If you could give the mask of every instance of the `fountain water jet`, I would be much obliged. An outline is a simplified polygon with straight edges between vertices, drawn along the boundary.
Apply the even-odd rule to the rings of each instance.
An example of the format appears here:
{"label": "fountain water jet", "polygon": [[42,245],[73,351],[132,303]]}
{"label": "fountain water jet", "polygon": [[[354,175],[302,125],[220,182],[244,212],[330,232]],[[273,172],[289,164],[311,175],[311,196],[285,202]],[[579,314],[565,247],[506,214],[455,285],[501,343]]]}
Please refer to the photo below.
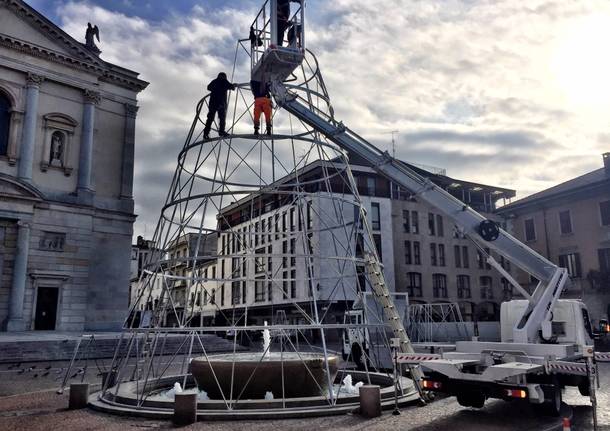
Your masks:
{"label": "fountain water jet", "polygon": [[[269,356],[270,352],[270,350],[271,338],[269,329],[265,329],[262,331],[263,335],[263,355],[265,358]],[[267,321],[264,321],[264,325],[266,328],[267,324]]]}

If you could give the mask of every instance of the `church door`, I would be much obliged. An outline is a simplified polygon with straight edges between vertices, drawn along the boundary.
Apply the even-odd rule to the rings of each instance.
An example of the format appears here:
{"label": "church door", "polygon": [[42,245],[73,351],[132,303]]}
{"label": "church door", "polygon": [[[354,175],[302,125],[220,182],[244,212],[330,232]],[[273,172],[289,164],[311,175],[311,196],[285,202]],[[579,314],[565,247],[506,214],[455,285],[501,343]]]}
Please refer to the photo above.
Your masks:
{"label": "church door", "polygon": [[56,322],[58,301],[58,295],[59,289],[54,287],[44,287],[40,286],[38,288],[34,329],[37,330],[54,330],[56,326]]}

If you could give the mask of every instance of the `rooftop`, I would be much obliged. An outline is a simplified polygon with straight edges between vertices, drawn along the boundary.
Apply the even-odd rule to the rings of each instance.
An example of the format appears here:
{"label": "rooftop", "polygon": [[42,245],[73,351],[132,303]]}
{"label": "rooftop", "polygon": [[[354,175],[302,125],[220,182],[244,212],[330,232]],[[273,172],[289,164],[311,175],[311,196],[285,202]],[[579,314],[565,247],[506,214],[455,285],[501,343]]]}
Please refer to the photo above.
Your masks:
{"label": "rooftop", "polygon": [[[494,202],[503,198],[508,199],[513,198],[516,194],[515,190],[457,179],[438,173],[431,172],[418,166],[403,161],[399,161],[418,174],[428,178],[438,186],[449,191],[457,197],[464,193],[473,192],[474,194],[485,192]],[[364,172],[377,175],[370,164],[366,161],[354,154],[349,154],[350,165],[356,176],[358,172]],[[315,172],[315,169],[325,165],[329,167],[334,166],[336,167],[341,165],[336,159],[328,161],[316,160],[303,167],[298,170],[298,175],[303,176],[308,173]],[[233,211],[252,199],[256,195],[261,193],[255,192],[240,199],[222,208],[221,214],[225,214]],[[277,180],[274,186],[284,184],[288,184],[294,177],[294,172]]]}
{"label": "rooftop", "polygon": [[500,214],[549,201],[559,198],[563,198],[571,195],[580,194],[584,191],[592,190],[598,187],[605,187],[610,186],[610,171],[607,167],[603,167],[590,172],[569,180],[516,201],[502,207],[496,211]]}
{"label": "rooftop", "polygon": [[[105,61],[89,49],[85,45],[68,34],[23,0],[3,1],[2,6],[9,8],[19,15],[24,21],[28,22],[35,28],[67,52],[62,52],[52,47],[47,47],[24,41],[3,33],[0,28],[0,38],[4,46],[12,47],[32,56],[67,65],[71,67],[99,75],[100,81],[107,81],[139,92],[146,88],[149,83],[139,78],[139,73]],[[83,24],[83,33],[85,28]]]}

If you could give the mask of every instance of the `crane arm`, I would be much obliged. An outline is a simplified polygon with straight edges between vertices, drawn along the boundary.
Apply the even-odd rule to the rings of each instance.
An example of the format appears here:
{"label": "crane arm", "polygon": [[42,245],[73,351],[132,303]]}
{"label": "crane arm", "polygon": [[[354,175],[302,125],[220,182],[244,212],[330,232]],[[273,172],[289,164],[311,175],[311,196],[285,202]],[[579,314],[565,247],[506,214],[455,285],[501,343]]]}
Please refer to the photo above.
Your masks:
{"label": "crane arm", "polygon": [[551,312],[563,289],[568,278],[566,270],[557,266],[503,230],[494,222],[489,220],[435,184],[429,179],[418,174],[407,165],[379,149],[332,117],[321,111],[311,109],[299,100],[298,96],[288,91],[281,80],[277,78],[272,81],[271,89],[277,103],[283,108],[345,150],[357,155],[370,163],[374,170],[405,189],[415,192],[419,198],[440,211],[457,225],[472,239],[481,246],[489,247],[538,279],[539,283],[534,292],[530,297],[528,306],[521,320],[516,325],[513,332],[515,342],[540,342],[540,331],[545,338],[550,337],[550,328]]}

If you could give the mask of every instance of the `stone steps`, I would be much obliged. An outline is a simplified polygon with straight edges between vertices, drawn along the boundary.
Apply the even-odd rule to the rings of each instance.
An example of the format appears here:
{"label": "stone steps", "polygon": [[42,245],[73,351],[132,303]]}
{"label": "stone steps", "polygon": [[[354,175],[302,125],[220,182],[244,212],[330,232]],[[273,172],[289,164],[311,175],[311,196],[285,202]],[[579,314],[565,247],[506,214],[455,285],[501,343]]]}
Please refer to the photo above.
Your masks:
{"label": "stone steps", "polygon": [[[30,362],[47,361],[70,360],[74,353],[79,337],[72,336],[61,339],[47,339],[43,338],[30,340],[15,340],[3,341],[0,337],[0,363]],[[92,359],[113,358],[121,334],[111,336],[107,335],[96,337],[90,345],[88,339],[82,339],[79,351],[79,359]],[[159,339],[156,354],[160,354],[162,349],[164,355],[171,355],[177,352],[181,354],[188,354],[191,339],[185,335],[168,335],[164,347],[162,335]],[[211,334],[199,335],[206,353],[233,352],[233,342]],[[131,335],[127,334],[121,342],[119,354],[126,355]],[[192,353],[202,353],[203,350],[196,337],[192,349]],[[135,343],[132,344],[131,356],[135,356]],[[242,351],[246,349],[238,345],[237,350]],[[140,340],[139,348],[142,349],[142,341]]]}

